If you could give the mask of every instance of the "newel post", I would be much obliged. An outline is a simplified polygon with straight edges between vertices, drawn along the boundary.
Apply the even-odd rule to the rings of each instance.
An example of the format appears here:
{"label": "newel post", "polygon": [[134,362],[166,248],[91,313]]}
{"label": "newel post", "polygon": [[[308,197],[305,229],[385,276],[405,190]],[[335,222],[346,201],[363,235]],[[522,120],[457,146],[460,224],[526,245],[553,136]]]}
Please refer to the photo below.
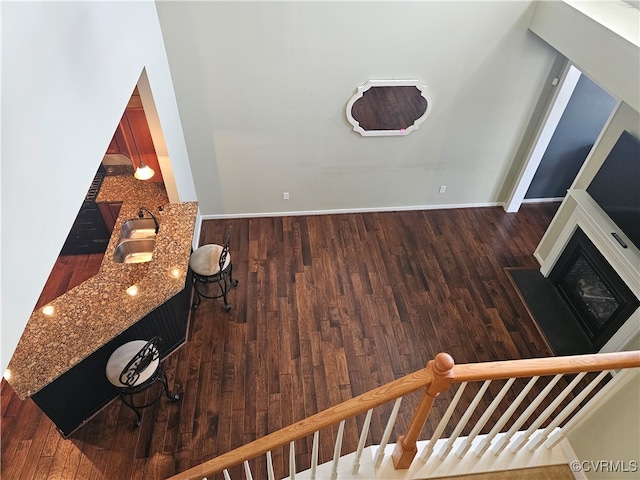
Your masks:
{"label": "newel post", "polygon": [[440,353],[435,356],[434,360],[429,361],[426,368],[433,374],[433,381],[426,389],[419,405],[414,413],[413,417],[405,435],[399,437],[392,454],[393,463],[396,470],[404,469],[408,469],[417,453],[416,441],[423,428],[434,401],[441,392],[447,391],[453,381],[453,375],[454,359],[448,354],[444,353]]}

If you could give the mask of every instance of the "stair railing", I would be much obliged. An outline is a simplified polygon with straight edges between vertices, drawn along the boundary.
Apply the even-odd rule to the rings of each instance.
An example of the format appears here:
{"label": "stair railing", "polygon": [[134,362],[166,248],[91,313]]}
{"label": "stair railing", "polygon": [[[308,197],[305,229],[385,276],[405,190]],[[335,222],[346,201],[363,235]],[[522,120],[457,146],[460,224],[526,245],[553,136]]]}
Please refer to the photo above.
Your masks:
{"label": "stair railing", "polygon": [[[610,382],[600,389],[587,405],[576,413],[576,409],[607,375],[615,370],[640,367],[640,351],[541,358],[456,365],[448,354],[440,353],[422,369],[316,414],[173,476],[170,480],[204,479],[222,471],[226,480],[230,479],[228,469],[244,464],[245,478],[253,478],[248,461],[266,454],[266,471],[268,480],[275,480],[271,454],[273,450],[289,444],[289,479],[295,479],[295,441],[313,435],[313,442],[310,478],[315,479],[318,466],[318,431],[339,424],[331,471],[332,480],[337,478],[345,420],[367,412],[354,458],[352,472],[357,474],[373,408],[394,401],[394,406],[384,432],[374,460],[374,466],[379,468],[396,419],[402,398],[411,393],[424,388],[424,393],[405,434],[400,436],[391,455],[394,467],[399,470],[409,468],[418,452],[417,442],[436,398],[454,383],[460,384],[454,397],[419,457],[424,464],[431,456],[467,385],[471,382],[484,382],[442,449],[438,450],[437,457],[441,460],[448,455],[479,404],[491,381],[508,380],[455,452],[458,457],[465,455],[480,432],[517,378],[531,378],[472,453],[479,457],[490,447],[495,456],[507,447],[514,453],[524,446],[531,450],[543,443],[548,448],[558,443],[570,426],[584,416],[589,406],[597,404],[613,387],[616,381]],[[554,376],[551,380],[515,421],[510,429],[493,444],[493,440],[511,418],[541,376]],[[524,434],[513,437],[540,406],[564,375],[578,374],[531,424]],[[538,429],[571,393],[588,372],[601,372],[573,398],[542,432]],[[562,428],[557,427],[573,414],[568,423]],[[614,378],[619,381],[627,371]]]}

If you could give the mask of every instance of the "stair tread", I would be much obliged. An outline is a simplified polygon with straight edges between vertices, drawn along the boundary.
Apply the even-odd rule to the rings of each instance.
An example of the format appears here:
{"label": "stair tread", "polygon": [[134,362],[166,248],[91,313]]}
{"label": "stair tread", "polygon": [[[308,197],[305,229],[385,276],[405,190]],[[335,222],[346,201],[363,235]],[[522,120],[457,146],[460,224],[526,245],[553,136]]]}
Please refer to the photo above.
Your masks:
{"label": "stair tread", "polygon": [[438,477],[431,480],[574,480],[574,477],[568,465],[553,465],[549,466],[537,467],[522,469],[493,472],[464,475],[452,477]]}

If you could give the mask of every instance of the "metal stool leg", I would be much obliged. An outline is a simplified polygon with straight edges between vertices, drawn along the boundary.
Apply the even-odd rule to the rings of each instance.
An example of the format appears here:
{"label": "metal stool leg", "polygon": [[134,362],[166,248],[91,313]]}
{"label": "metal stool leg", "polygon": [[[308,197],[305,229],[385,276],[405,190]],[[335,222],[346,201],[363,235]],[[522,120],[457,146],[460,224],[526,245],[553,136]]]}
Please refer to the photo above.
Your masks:
{"label": "metal stool leg", "polygon": [[166,378],[166,374],[162,368],[163,367],[160,367],[161,369],[159,377],[160,380],[163,384],[164,388],[164,392],[167,397],[171,402],[175,402],[179,400],[181,395],[177,394],[171,394],[169,390],[167,376]]}
{"label": "metal stool leg", "polygon": [[[164,393],[171,402],[177,402],[181,397],[177,394],[173,394],[169,391],[168,380],[166,374],[160,364],[154,378],[153,382],[140,390],[128,391],[122,391],[120,396],[124,404],[133,410],[136,414],[137,419],[133,425],[138,428],[141,424],[141,420],[142,414],[141,410],[160,400],[160,399]],[[136,405],[133,399],[133,395],[144,392],[157,381],[161,381],[162,389],[153,400],[146,404],[142,405]]]}
{"label": "metal stool leg", "polygon": [[141,424],[141,413],[137,406],[133,402],[133,394],[127,394],[122,392],[120,396],[123,403],[130,408],[136,413],[137,418],[134,424],[135,427],[139,427]]}
{"label": "metal stool leg", "polygon": [[192,309],[196,309],[199,305],[201,301],[201,295],[198,289],[198,285],[199,281],[197,279],[195,274],[194,273],[192,282],[195,293],[195,298],[192,304]]}
{"label": "metal stool leg", "polygon": [[[238,283],[238,281],[231,278],[232,265],[229,265],[225,271],[214,276],[207,277],[193,273],[192,281],[196,296],[191,306],[194,310],[200,305],[202,298],[212,299],[223,298],[225,311],[229,311],[231,308],[227,298],[227,294],[230,289],[230,285],[235,287]],[[201,291],[202,285],[211,285],[216,284],[220,294],[209,294]]]}
{"label": "metal stool leg", "polygon": [[233,279],[232,273],[233,267],[231,263],[229,266],[229,277],[231,281],[231,285],[235,287],[239,283],[237,279]]}

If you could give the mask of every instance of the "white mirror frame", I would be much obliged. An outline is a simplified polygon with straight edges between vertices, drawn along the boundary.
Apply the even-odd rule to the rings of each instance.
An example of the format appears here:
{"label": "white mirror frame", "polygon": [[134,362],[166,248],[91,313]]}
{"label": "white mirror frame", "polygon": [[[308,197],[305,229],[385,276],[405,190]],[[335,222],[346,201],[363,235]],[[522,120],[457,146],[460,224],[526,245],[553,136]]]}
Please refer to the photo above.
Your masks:
{"label": "white mirror frame", "polygon": [[[392,79],[390,80],[369,80],[363,85],[357,88],[357,92],[348,100],[346,107],[346,115],[347,119],[353,126],[354,131],[363,136],[405,136],[417,129],[420,124],[427,118],[432,109],[432,101],[427,87],[418,80],[414,79]],[[364,93],[372,87],[388,87],[391,86],[414,86],[421,92],[421,96],[425,98],[427,102],[427,106],[423,115],[416,119],[414,123],[405,129],[397,130],[365,130],[360,126],[358,121],[352,116],[351,111],[354,104],[358,99],[362,98]]]}

